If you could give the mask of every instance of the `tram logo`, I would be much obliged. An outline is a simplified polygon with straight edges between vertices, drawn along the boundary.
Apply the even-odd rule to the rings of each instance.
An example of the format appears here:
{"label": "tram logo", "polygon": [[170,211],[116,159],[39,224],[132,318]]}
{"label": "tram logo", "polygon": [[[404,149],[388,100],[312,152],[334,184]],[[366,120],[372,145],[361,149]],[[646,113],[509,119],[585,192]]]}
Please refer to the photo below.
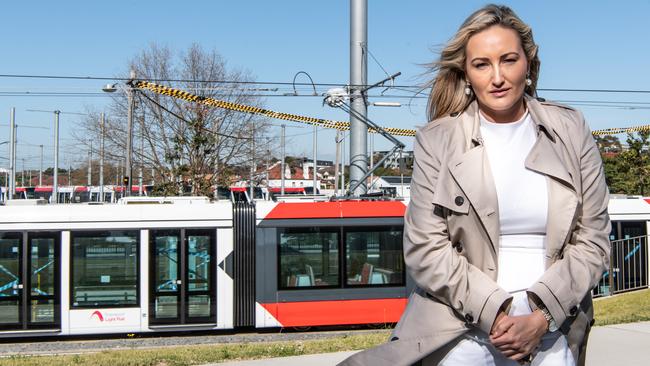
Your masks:
{"label": "tram logo", "polygon": [[101,311],[97,310],[90,314],[90,319],[96,319],[100,322],[108,322],[106,323],[115,322],[122,322],[126,320],[126,318],[125,313],[121,312],[116,313],[112,312],[106,312],[102,313]]}
{"label": "tram logo", "polygon": [[100,311],[96,310],[91,314],[90,319],[92,319],[96,316],[99,321],[101,322],[105,321],[104,320],[103,314]]}

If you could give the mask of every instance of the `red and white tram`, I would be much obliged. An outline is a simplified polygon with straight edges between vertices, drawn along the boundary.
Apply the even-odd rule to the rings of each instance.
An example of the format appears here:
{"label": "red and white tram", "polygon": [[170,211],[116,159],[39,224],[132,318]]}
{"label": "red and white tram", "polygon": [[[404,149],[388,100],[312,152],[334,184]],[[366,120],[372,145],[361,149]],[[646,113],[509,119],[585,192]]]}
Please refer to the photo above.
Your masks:
{"label": "red and white tram", "polygon": [[402,256],[402,234],[404,203],[396,201],[283,202],[259,201],[254,205],[243,202],[214,201],[191,199],[160,199],[156,204],[140,199],[137,204],[16,206],[0,207],[0,337],[35,335],[67,335],[117,333],[141,333],[174,330],[232,329],[242,327],[285,327],[396,322],[404,308],[408,291]]}

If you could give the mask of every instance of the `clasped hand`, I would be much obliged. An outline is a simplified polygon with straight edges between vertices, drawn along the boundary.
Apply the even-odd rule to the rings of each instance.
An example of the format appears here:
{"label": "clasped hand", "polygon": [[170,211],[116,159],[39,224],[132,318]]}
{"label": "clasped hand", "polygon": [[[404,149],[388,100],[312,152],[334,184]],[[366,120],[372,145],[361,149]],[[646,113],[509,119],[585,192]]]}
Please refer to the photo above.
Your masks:
{"label": "clasped hand", "polygon": [[513,360],[518,361],[531,354],[541,342],[541,338],[548,331],[548,325],[546,320],[538,309],[531,314],[519,316],[509,316],[505,312],[501,311],[498,315],[492,327],[490,335],[490,340],[495,347],[505,356]]}

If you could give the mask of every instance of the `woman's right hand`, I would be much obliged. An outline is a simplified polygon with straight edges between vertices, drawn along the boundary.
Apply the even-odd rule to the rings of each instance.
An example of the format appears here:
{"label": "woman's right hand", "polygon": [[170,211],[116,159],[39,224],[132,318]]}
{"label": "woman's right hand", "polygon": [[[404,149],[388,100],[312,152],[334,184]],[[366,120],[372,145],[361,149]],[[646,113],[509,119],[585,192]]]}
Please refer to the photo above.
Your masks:
{"label": "woman's right hand", "polygon": [[496,319],[490,336],[490,340],[499,351],[505,356],[513,360],[519,360],[532,353],[541,342],[541,338],[548,331],[548,324],[545,318],[538,309],[531,314],[518,316],[509,316],[500,312]]}

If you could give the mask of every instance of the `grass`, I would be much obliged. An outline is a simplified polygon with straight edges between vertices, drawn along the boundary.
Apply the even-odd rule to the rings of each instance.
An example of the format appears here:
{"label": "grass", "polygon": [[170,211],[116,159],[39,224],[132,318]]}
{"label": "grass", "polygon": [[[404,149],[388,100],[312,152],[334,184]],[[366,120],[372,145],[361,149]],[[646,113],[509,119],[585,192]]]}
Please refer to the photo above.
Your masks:
{"label": "grass", "polygon": [[604,325],[646,321],[650,321],[650,290],[641,290],[617,295],[598,299],[594,301],[594,306],[596,326]]}
{"label": "grass", "polygon": [[180,346],[152,349],[139,349],[104,351],[97,353],[77,355],[49,356],[16,356],[0,359],[0,365],[14,365],[18,366],[37,365],[57,366],[62,365],[129,366],[163,366],[192,365],[239,360],[302,355],[364,349],[383,343],[388,339],[389,330],[364,334],[316,340],[257,343],[201,345],[202,346]]}

